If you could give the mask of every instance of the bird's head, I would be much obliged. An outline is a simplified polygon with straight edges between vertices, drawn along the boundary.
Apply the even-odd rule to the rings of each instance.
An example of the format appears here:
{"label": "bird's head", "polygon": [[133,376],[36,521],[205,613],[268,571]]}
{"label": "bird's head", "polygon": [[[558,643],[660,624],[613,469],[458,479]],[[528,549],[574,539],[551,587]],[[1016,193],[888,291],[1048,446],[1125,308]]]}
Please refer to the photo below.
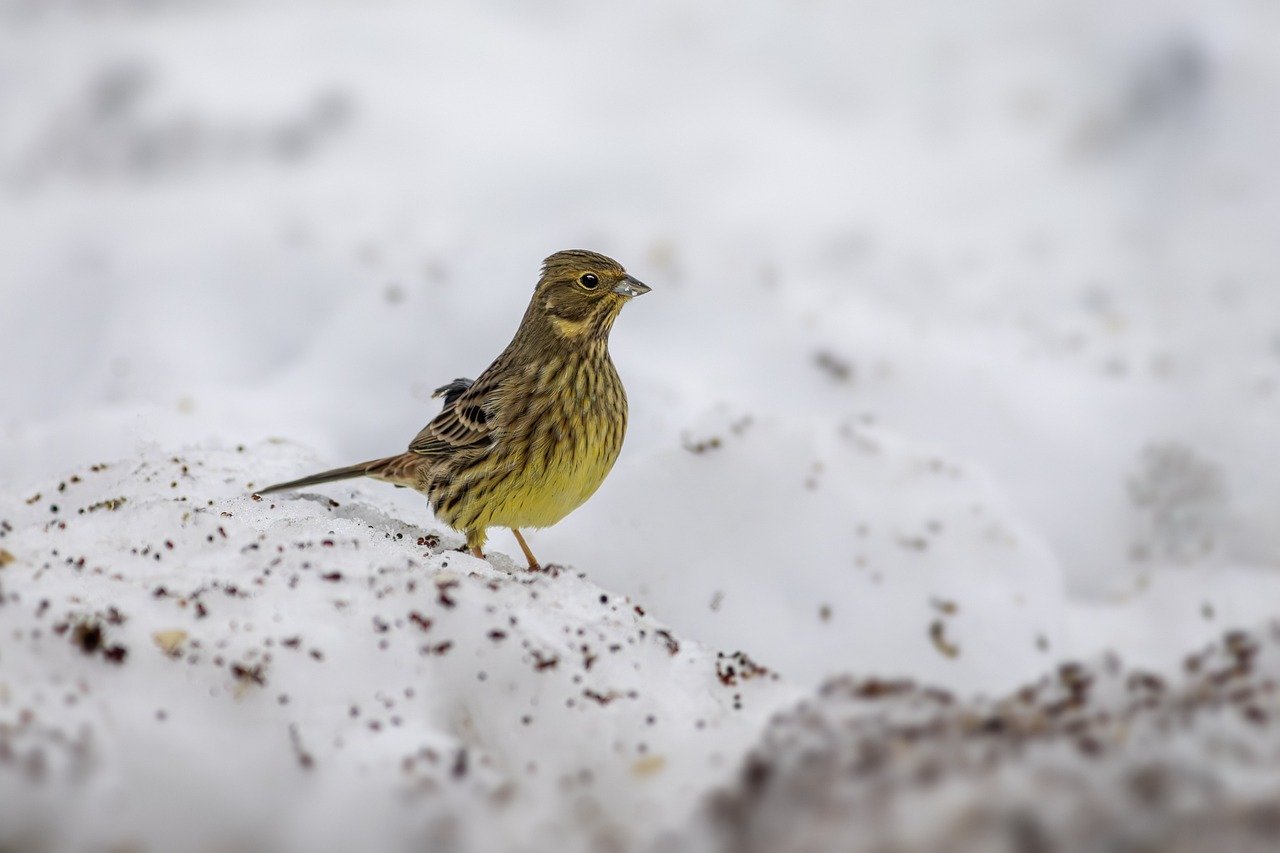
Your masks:
{"label": "bird's head", "polygon": [[555,333],[570,340],[605,339],[623,305],[634,297],[649,292],[651,288],[629,275],[621,265],[606,256],[586,250],[565,250],[553,254],[543,262],[542,271],[530,308],[546,317]]}

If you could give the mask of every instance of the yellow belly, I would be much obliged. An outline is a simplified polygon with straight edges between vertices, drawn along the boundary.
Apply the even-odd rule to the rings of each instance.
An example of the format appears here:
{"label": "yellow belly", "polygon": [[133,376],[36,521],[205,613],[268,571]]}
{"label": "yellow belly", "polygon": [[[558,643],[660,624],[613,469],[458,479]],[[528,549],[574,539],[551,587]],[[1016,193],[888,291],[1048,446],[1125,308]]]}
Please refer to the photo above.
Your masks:
{"label": "yellow belly", "polygon": [[620,451],[627,420],[627,403],[620,381],[606,355],[604,362],[563,361],[550,370],[546,365],[531,365],[527,381],[513,384],[498,413],[494,444],[473,458],[447,458],[437,467],[429,469],[421,488],[430,497],[438,519],[466,533],[470,547],[482,547],[487,527],[551,527],[591,497],[608,475]]}
{"label": "yellow belly", "polygon": [[598,422],[583,424],[586,428],[571,436],[552,437],[550,450],[538,446],[523,467],[514,471],[490,496],[490,505],[477,521],[477,526],[544,527],[554,525],[592,496],[611,470],[620,449],[621,435],[612,441],[609,434],[617,432],[617,427]]}

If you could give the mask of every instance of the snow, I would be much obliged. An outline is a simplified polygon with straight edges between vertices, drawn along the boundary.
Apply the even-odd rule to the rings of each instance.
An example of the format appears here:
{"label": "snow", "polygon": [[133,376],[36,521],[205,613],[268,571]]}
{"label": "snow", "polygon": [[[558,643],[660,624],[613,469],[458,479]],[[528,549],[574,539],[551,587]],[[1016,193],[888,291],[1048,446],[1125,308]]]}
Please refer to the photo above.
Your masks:
{"label": "snow", "polygon": [[1125,666],[1113,657],[1091,667],[1067,665],[996,703],[959,703],[948,693],[903,682],[843,677],[827,682],[814,698],[775,718],[745,763],[737,783],[709,797],[691,832],[677,841],[687,849],[774,851],[876,849],[961,850],[1025,849],[1064,844],[1072,849],[1261,850],[1273,846],[1280,808],[1275,797],[1280,740],[1274,717],[1280,622],[1255,633],[1236,632],[1188,657],[1176,682]]}
{"label": "snow", "polygon": [[[852,685],[893,677],[952,693],[957,713],[980,714],[1069,661],[1157,674],[1173,692],[1196,689],[1183,658],[1239,628],[1265,640],[1280,597],[1280,468],[1271,463],[1280,426],[1280,205],[1277,12],[1251,3],[862,4],[457,4],[193,0],[0,0],[0,550],[0,847],[396,846],[427,842],[441,849],[713,847],[733,842],[712,811],[718,796],[762,797],[780,832],[823,804],[861,802],[857,783],[787,808],[742,781],[751,754],[791,767],[773,740],[804,701],[838,730]],[[351,482],[253,503],[249,487],[395,451],[437,410],[430,389],[484,369],[518,323],[541,257],[576,245],[609,253],[655,290],[624,310],[610,346],[632,402],[627,446],[601,492],[557,527],[529,533],[533,551],[559,571],[526,576],[509,533],[494,531],[489,563],[458,553],[417,494]],[[824,826],[831,839],[911,847],[955,826],[945,805],[904,787],[884,796],[931,817],[917,836],[888,816],[873,839],[846,825]],[[960,809],[987,795],[997,815],[1039,765],[1012,758],[995,787],[947,782]],[[1181,760],[1245,810],[1239,766],[1194,745]],[[719,676],[738,652],[768,673],[730,686]],[[122,662],[76,648],[96,623]],[[614,652],[586,667],[577,630]],[[1275,793],[1274,753],[1258,753],[1263,788]],[[1070,837],[1079,825],[1045,815],[1045,832]],[[1094,780],[1089,762],[1064,758],[1082,787]],[[156,644],[176,631],[186,632],[176,658]],[[440,581],[457,581],[454,608],[439,603]]]}
{"label": "snow", "polygon": [[265,443],[254,449],[197,452],[87,468],[29,497],[4,518],[3,606],[6,627],[0,744],[4,842],[61,850],[142,842],[146,848],[172,850],[244,844],[301,849],[395,849],[409,841],[445,836],[464,849],[575,849],[610,837],[630,847],[645,838],[644,829],[689,813],[707,779],[727,776],[771,710],[799,693],[739,655],[726,657],[677,636],[637,605],[562,567],[531,574],[501,556],[489,562],[456,551],[462,538],[425,531],[395,519],[371,503],[307,496],[279,501],[249,497],[246,469],[260,455],[314,463],[305,453]]}

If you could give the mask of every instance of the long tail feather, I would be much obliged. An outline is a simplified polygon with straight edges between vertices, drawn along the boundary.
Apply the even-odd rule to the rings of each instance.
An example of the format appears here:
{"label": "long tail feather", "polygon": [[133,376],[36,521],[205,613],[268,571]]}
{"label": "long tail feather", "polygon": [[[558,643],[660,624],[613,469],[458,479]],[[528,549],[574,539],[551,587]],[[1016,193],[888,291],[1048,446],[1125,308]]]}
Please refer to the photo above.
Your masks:
{"label": "long tail feather", "polygon": [[282,491],[294,490],[310,486],[375,474],[383,466],[396,456],[388,458],[359,463],[322,472],[298,479],[271,485],[264,488],[255,490],[254,494],[262,495]]}

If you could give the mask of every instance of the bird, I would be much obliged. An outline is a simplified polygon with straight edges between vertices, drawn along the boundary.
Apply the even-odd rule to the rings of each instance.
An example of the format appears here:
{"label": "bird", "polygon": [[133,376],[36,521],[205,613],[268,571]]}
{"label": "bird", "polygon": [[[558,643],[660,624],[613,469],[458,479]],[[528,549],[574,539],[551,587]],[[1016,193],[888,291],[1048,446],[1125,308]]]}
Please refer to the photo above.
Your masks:
{"label": "bird", "polygon": [[257,490],[257,496],[359,477],[368,477],[424,493],[437,519],[465,535],[467,549],[482,560],[489,528],[511,528],[531,571],[541,568],[520,530],[553,526],[591,497],[609,474],[620,452],[628,420],[627,395],[608,351],[609,334],[624,304],[652,289],[631,275],[617,261],[593,251],[575,249],[556,252],[545,259],[529,305],[510,343],[474,381],[461,377],[437,388],[432,398],[443,398],[443,409],[413,438],[405,452],[322,472]]}

